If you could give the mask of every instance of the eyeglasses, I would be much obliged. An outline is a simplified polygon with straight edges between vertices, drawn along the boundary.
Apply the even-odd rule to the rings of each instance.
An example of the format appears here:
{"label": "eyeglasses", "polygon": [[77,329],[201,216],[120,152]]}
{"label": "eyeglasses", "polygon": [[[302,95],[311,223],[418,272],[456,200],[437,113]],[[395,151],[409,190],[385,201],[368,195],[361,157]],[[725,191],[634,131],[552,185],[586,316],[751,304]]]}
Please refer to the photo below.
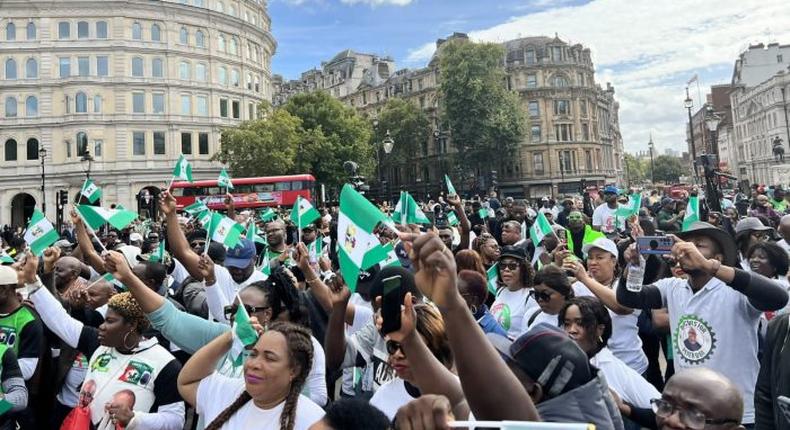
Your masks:
{"label": "eyeglasses", "polygon": [[519,268],[519,264],[514,262],[510,262],[512,263],[499,263],[499,270],[508,270],[512,272],[518,270]]}
{"label": "eyeglasses", "polygon": [[206,241],[194,241],[190,244],[192,248],[196,248],[205,246]]}
{"label": "eyeglasses", "polygon": [[765,240],[769,237],[768,236],[765,232],[761,231],[755,231],[751,233],[751,235],[752,237],[758,240]]}
{"label": "eyeglasses", "polygon": [[392,355],[399,351],[405,356],[405,352],[399,342],[391,340],[386,341],[386,349],[388,353],[388,354]]}
{"label": "eyeglasses", "polygon": [[532,289],[528,294],[528,296],[532,296],[536,301],[541,301],[546,302],[550,301],[553,294],[554,293],[548,293],[539,291]]}
{"label": "eyeglasses", "polygon": [[707,425],[737,424],[741,423],[734,419],[710,419],[703,413],[693,408],[681,408],[670,402],[663,399],[652,399],[650,402],[657,417],[666,418],[672,415],[677,411],[680,419],[682,423],[693,430],[702,430]]}
{"label": "eyeglasses", "polygon": [[[238,309],[238,304],[233,304],[231,305],[225,306],[223,310],[225,317],[229,320],[232,315],[235,315]],[[245,304],[244,308],[247,312],[249,316],[255,313],[263,311],[270,308],[270,306],[253,307]]]}

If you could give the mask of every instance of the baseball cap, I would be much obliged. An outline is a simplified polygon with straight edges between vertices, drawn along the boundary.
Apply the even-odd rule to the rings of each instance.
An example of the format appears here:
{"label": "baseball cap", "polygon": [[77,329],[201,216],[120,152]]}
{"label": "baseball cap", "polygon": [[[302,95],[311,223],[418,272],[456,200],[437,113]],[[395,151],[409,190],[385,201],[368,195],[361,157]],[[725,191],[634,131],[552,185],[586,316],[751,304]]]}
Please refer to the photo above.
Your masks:
{"label": "baseball cap", "polygon": [[369,295],[373,282],[376,276],[380,272],[380,267],[378,263],[368,269],[360,271],[357,282],[356,291],[357,292],[364,297]]}
{"label": "baseball cap", "polygon": [[547,323],[540,323],[522,335],[514,341],[510,341],[507,337],[491,333],[487,334],[488,340],[506,360],[512,362],[525,372],[530,379],[541,385],[545,393],[551,398],[572,390],[585,384],[593,379],[594,375],[586,355],[578,346],[564,331]]}
{"label": "baseball cap", "polygon": [[674,201],[675,200],[670,197],[664,197],[661,201],[661,206],[664,206],[673,203]]}
{"label": "baseball cap", "polygon": [[70,249],[75,245],[66,239],[62,239],[55,242],[53,246],[60,248]]}
{"label": "baseball cap", "polygon": [[16,271],[9,266],[3,265],[0,268],[0,286],[9,285],[18,285],[18,280]]}
{"label": "baseball cap", "polygon": [[604,194],[610,193],[611,194],[619,194],[619,191],[617,187],[612,185],[611,185],[604,187]]}
{"label": "baseball cap", "polygon": [[130,233],[129,238],[130,242],[142,242],[143,240],[143,236],[139,233],[134,232],[136,233]]}
{"label": "baseball cap", "polygon": [[152,252],[138,255],[137,258],[138,261],[144,261],[148,262],[148,261],[160,263],[165,265],[169,267],[172,262],[172,258],[169,253],[165,250],[160,262],[158,259],[158,251],[154,251]]}
{"label": "baseball cap", "polygon": [[601,249],[610,253],[617,259],[619,255],[617,245],[611,240],[607,238],[603,237],[599,237],[590,243],[584,244],[582,248],[582,251],[586,256],[592,248],[596,248]]}
{"label": "baseball cap", "polygon": [[141,249],[135,246],[127,245],[117,247],[117,251],[121,252],[124,256],[130,267],[134,267],[137,261],[137,257],[141,254]]}
{"label": "baseball cap", "polygon": [[244,238],[236,246],[228,250],[227,251],[225,261],[225,267],[230,267],[242,269],[247,268],[256,255],[256,249],[254,244],[251,240]]}
{"label": "baseball cap", "polygon": [[526,254],[525,250],[521,247],[509,245],[508,246],[504,246],[501,250],[499,259],[508,258],[513,258],[522,261],[526,260]]}

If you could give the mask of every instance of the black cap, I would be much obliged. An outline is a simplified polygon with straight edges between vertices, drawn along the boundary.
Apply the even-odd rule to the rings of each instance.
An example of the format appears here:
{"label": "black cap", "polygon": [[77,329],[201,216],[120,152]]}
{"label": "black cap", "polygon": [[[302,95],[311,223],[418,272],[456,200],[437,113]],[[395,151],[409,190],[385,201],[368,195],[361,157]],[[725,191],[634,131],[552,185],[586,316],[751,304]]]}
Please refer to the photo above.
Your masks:
{"label": "black cap", "polygon": [[380,270],[378,263],[368,269],[360,271],[358,277],[356,288],[356,292],[357,292],[364,297],[370,294],[371,287],[376,276]]}
{"label": "black cap", "polygon": [[586,354],[578,346],[564,331],[547,323],[540,323],[513,341],[501,335],[487,334],[489,340],[505,359],[514,363],[529,376],[532,381],[540,384],[548,398],[552,398],[581,386],[592,380],[594,376]]}
{"label": "black cap", "polygon": [[499,258],[500,260],[506,257],[516,259],[522,261],[526,260],[526,253],[525,248],[511,245],[501,247],[500,257]]}

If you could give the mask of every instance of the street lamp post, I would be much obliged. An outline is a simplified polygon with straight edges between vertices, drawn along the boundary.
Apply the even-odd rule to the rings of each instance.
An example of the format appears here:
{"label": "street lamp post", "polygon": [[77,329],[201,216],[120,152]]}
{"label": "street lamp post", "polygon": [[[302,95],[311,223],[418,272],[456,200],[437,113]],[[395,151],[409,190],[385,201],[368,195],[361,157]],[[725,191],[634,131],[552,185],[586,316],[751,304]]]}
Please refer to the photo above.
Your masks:
{"label": "street lamp post", "polygon": [[91,155],[89,150],[86,150],[80,160],[82,165],[82,167],[87,179],[90,179],[90,175],[92,164],[94,160],[92,156]]}
{"label": "street lamp post", "polygon": [[557,196],[561,196],[560,187],[563,183],[564,185],[564,158],[563,153],[561,150],[558,154],[559,158],[559,164],[561,176],[561,182],[558,186],[557,191]]}
{"label": "street lamp post", "polygon": [[688,87],[686,87],[686,98],[684,101],[684,105],[688,112],[689,132],[691,154],[692,164],[695,182],[698,182],[698,175],[696,166],[696,162],[697,158],[694,140],[694,134],[692,116],[693,101],[690,97]]}
{"label": "street lamp post", "polygon": [[654,168],[654,143],[652,140],[652,132],[650,135],[650,139],[648,144],[649,146],[650,155],[651,169],[651,181],[655,187],[656,180],[655,182]]}
{"label": "street lamp post", "polygon": [[718,165],[717,130],[721,117],[714,112],[712,106],[708,105],[706,110],[705,119],[706,126],[711,136],[711,150],[712,154],[703,154],[704,159],[702,164],[704,168],[708,199],[708,205],[711,210],[721,212],[721,200],[719,195],[719,191],[717,183],[719,181],[716,175],[716,169]]}
{"label": "street lamp post", "polygon": [[[391,136],[389,130],[386,130],[385,137],[381,142],[379,148],[377,152],[379,155],[378,166],[379,174],[379,186],[381,186],[383,182],[383,178],[381,170],[381,166],[383,159],[380,153],[382,149],[385,155],[389,155],[393,149],[394,145],[394,141]],[[389,195],[385,195],[386,200],[389,200]],[[386,193],[389,194],[389,192]]]}
{"label": "street lamp post", "polygon": [[41,188],[42,204],[41,202],[42,212],[46,215],[46,204],[45,181],[45,160],[47,152],[45,148],[41,147],[39,150],[39,157],[41,161]]}

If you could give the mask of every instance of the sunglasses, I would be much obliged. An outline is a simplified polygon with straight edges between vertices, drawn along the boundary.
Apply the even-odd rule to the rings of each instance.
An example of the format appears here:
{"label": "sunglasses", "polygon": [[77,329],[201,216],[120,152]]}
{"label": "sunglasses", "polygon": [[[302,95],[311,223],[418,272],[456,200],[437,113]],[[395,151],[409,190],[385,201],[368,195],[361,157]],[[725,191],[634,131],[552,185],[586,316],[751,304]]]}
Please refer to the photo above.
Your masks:
{"label": "sunglasses", "polygon": [[388,353],[388,354],[392,355],[399,351],[405,356],[405,352],[399,342],[391,340],[386,341],[386,349]]}
{"label": "sunglasses", "polygon": [[[231,315],[235,315],[238,309],[238,304],[233,304],[224,307],[223,312],[227,320],[230,320]],[[249,316],[255,313],[263,311],[270,308],[270,306],[253,307],[245,304],[244,308]]]}
{"label": "sunglasses", "polygon": [[499,270],[508,270],[512,272],[518,270],[519,268],[519,263],[512,262],[510,263],[499,263]]}
{"label": "sunglasses", "polygon": [[547,293],[538,291],[533,289],[528,294],[528,296],[532,296],[536,301],[540,301],[547,302],[551,300],[552,293]]}

